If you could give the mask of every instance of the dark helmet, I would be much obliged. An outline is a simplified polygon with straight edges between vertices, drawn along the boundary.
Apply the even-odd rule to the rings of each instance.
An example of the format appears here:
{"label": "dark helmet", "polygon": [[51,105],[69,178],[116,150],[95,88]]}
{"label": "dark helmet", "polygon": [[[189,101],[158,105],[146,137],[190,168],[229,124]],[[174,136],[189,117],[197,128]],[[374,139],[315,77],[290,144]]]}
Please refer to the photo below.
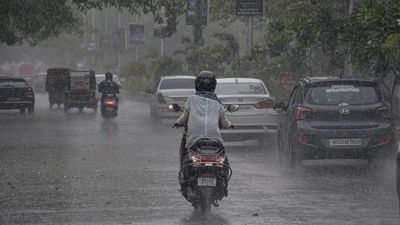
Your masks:
{"label": "dark helmet", "polygon": [[105,76],[106,80],[112,80],[113,76],[114,75],[110,72],[106,72]]}
{"label": "dark helmet", "polygon": [[214,73],[213,73],[209,71],[201,71],[197,76],[195,82],[195,87],[196,91],[205,91],[214,92],[216,87],[217,82]]}

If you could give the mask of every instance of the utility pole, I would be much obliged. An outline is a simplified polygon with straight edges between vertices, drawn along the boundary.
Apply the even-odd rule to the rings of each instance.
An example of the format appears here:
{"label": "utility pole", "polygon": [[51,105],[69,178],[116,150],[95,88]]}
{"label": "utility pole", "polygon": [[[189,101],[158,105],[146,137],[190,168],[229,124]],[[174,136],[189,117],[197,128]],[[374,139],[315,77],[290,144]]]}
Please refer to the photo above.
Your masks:
{"label": "utility pole", "polygon": [[195,46],[199,46],[203,45],[204,42],[203,37],[202,18],[202,14],[203,2],[202,0],[196,0],[195,5],[195,19],[193,27],[193,41]]}
{"label": "utility pole", "polygon": [[92,53],[91,66],[93,69],[95,62],[95,58],[94,51],[96,46],[95,39],[95,32],[94,34],[95,26],[95,11],[96,10],[92,9],[92,32],[91,43],[93,50],[92,48]]}
{"label": "utility pole", "polygon": [[[139,60],[139,43],[136,43],[135,50],[135,61],[138,62]],[[139,14],[137,14],[136,17],[136,23],[139,24]]]}
{"label": "utility pole", "polygon": [[[351,61],[351,57],[350,53],[347,53],[344,65],[344,75],[348,77],[352,77],[353,75],[353,67]],[[353,12],[354,8],[354,0],[349,0],[348,13],[350,16]],[[342,79],[342,76],[341,77]]]}
{"label": "utility pole", "polygon": [[248,25],[247,42],[247,49],[248,51],[252,49],[253,45],[253,16],[248,16]]}
{"label": "utility pole", "polygon": [[[160,52],[160,56],[164,56],[165,47],[164,42],[165,42],[165,38],[163,34],[161,38],[160,49],[161,47]],[[163,19],[167,20],[166,19],[166,8],[167,7],[163,6],[162,5],[161,10],[160,16],[164,18]]]}
{"label": "utility pole", "polygon": [[[120,68],[121,64],[121,50],[119,47],[117,51],[118,52],[117,59],[117,65],[118,69]],[[118,22],[117,27],[119,33],[121,29],[122,20],[121,22],[121,13],[118,9],[117,14],[118,12]]]}

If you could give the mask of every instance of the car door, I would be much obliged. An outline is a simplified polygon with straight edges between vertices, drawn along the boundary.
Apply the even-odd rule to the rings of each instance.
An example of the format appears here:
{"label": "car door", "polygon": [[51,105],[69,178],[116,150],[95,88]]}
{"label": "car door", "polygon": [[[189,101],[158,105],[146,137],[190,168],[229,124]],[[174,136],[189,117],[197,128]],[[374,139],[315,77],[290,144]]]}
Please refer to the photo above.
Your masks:
{"label": "car door", "polygon": [[287,109],[282,113],[281,118],[282,128],[281,133],[282,137],[281,138],[282,142],[281,143],[283,148],[287,150],[289,146],[289,140],[290,136],[293,132],[293,129],[295,121],[293,117],[293,112],[295,109],[299,104],[301,100],[302,86],[300,85],[296,85],[292,91],[287,105]]}

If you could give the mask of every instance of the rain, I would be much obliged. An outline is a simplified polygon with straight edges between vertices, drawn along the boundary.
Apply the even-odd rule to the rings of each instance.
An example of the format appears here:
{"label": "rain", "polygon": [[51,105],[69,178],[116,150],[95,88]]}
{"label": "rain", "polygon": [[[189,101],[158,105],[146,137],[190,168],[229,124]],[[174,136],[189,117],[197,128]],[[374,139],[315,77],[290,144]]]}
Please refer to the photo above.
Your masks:
{"label": "rain", "polygon": [[0,225],[271,225],[400,225],[400,154],[398,146],[400,123],[400,1],[396,0],[171,0],[106,0],[92,1],[17,0],[0,1]]}

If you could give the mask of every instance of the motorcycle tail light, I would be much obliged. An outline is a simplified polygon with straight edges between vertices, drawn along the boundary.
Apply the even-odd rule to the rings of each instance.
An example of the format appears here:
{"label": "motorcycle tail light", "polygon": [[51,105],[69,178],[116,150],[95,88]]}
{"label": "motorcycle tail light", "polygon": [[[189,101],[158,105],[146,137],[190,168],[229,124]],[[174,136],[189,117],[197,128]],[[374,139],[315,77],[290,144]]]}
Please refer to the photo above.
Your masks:
{"label": "motorcycle tail light", "polygon": [[302,107],[300,106],[298,107],[293,111],[294,115],[294,119],[297,120],[302,120],[307,118],[311,112],[311,109],[306,107]]}
{"label": "motorcycle tail light", "polygon": [[208,155],[192,154],[191,157],[192,161],[195,162],[204,162],[219,163],[223,163],[225,161],[225,157],[223,156],[218,155],[214,155],[210,156]]}
{"label": "motorcycle tail light", "polygon": [[271,100],[264,100],[266,101],[262,101],[255,104],[255,107],[258,109],[265,109],[272,108],[274,104],[275,103]]}
{"label": "motorcycle tail light", "polygon": [[105,104],[108,105],[113,105],[114,103],[114,101],[112,100],[105,100]]}
{"label": "motorcycle tail light", "polygon": [[388,119],[390,119],[391,115],[390,107],[386,105],[382,105],[384,106],[381,106],[376,109],[380,114],[383,118]]}
{"label": "motorcycle tail light", "polygon": [[166,102],[162,94],[160,93],[158,93],[157,98],[158,102],[161,103],[166,103]]}
{"label": "motorcycle tail light", "polygon": [[214,177],[214,173],[203,173],[202,172],[201,177]]}

